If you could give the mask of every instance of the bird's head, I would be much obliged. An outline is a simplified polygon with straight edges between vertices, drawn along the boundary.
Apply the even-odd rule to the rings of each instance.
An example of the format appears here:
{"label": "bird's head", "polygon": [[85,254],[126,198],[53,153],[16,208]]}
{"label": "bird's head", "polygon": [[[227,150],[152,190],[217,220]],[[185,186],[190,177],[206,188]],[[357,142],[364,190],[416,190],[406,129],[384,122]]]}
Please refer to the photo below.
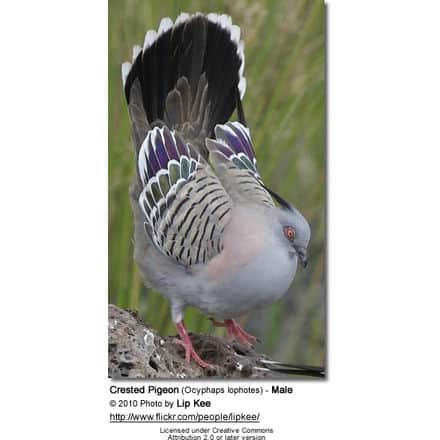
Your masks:
{"label": "bird's head", "polygon": [[292,258],[296,256],[301,264],[305,268],[307,265],[307,249],[310,239],[311,232],[309,224],[302,214],[293,206],[280,197],[280,196],[267,188],[266,188],[278,203],[279,207],[275,209],[275,222],[276,234],[280,241],[285,246],[287,251]]}

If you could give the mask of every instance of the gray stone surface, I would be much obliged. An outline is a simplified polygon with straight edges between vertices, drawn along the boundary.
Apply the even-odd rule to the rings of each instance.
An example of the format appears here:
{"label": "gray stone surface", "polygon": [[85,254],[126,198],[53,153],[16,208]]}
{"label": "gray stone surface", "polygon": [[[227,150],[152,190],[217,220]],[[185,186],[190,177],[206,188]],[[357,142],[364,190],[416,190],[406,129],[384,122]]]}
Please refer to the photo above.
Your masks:
{"label": "gray stone surface", "polygon": [[279,378],[284,376],[267,369],[259,362],[267,357],[257,353],[251,348],[213,335],[191,334],[191,339],[196,350],[203,359],[215,366],[215,370],[204,370],[192,361],[189,365],[185,361],[183,347],[174,342],[175,336],[169,336],[161,337],[138,317],[136,312],[125,310],[109,304],[108,325],[108,332],[109,336],[108,345],[108,361],[109,377],[116,379],[159,379],[230,378],[234,379],[253,378]]}

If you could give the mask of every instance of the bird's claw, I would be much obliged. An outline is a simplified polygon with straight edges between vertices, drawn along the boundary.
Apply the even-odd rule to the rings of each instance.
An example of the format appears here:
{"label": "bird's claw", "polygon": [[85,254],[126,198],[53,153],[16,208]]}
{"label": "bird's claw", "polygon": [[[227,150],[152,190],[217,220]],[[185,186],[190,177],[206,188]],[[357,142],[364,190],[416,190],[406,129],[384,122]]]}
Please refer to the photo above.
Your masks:
{"label": "bird's claw", "polygon": [[198,354],[193,347],[192,342],[186,329],[182,320],[181,322],[175,325],[179,333],[180,339],[175,339],[176,343],[184,347],[185,351],[185,358],[187,363],[190,364],[192,358],[200,367],[207,369],[215,369],[214,366],[204,361]]}
{"label": "bird's claw", "polygon": [[190,364],[192,358],[201,368],[208,369],[212,369],[216,368],[213,365],[206,362],[200,357],[193,347],[192,344],[188,344],[181,340],[181,339],[176,338],[175,337],[174,342],[184,347],[185,351],[185,359],[188,365],[189,364]]}
{"label": "bird's claw", "polygon": [[227,319],[223,322],[215,320],[214,318],[210,317],[212,324],[216,327],[226,327],[228,336],[230,339],[234,339],[242,343],[253,346],[255,342],[261,343],[261,340],[255,336],[252,335],[247,332],[238,324],[232,319]]}

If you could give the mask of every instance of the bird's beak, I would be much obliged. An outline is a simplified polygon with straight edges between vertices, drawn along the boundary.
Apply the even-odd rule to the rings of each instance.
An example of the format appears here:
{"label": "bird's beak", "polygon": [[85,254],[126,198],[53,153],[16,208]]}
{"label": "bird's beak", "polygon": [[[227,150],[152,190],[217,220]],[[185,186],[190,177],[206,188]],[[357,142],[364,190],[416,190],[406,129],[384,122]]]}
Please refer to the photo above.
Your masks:
{"label": "bird's beak", "polygon": [[295,247],[299,260],[303,268],[305,268],[306,267],[308,262],[307,257],[307,252],[306,248],[297,246],[299,247]]}

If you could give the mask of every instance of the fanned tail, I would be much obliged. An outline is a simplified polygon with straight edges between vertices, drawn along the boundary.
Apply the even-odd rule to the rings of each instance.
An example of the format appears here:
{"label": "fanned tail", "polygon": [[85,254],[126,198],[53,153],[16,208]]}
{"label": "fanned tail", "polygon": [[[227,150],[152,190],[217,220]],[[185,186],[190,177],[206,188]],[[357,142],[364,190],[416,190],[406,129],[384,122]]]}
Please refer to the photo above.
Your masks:
{"label": "fanned tail", "polygon": [[144,46],[134,46],[132,63],[123,63],[122,68],[124,90],[132,123],[133,138],[137,154],[149,130],[156,126],[167,125],[169,129],[179,131],[185,140],[192,143],[205,158],[207,153],[204,143],[205,137],[212,136],[215,125],[225,123],[237,107],[239,120],[245,123],[241,100],[245,92],[246,82],[243,76],[244,63],[243,44],[240,40],[240,28],[232,24],[230,16],[213,14],[203,15],[199,13],[192,15],[182,13],[173,24],[170,18],[163,18],[157,31],[150,30],[146,33]]}

